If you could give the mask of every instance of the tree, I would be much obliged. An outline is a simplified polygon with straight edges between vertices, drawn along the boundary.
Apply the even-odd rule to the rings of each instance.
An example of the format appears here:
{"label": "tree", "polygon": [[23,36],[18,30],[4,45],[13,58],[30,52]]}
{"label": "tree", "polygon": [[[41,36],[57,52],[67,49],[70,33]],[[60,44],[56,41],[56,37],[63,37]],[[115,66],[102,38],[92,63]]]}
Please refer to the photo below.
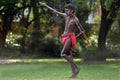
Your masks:
{"label": "tree", "polygon": [[[7,2],[9,1],[8,0],[4,0],[0,1],[0,7],[2,7],[2,11],[1,9],[0,13],[3,23],[2,27],[0,29],[0,54],[4,46],[5,42],[6,36],[8,32],[11,28],[11,23],[13,19],[14,15],[16,12],[14,11],[16,2],[14,1]],[[6,23],[7,23],[7,24],[6,25]]]}
{"label": "tree", "polygon": [[117,15],[118,15],[118,12],[120,8],[119,3],[120,5],[120,1],[118,0],[110,0],[112,1],[106,0],[107,1],[103,0],[100,0],[102,14],[101,19],[101,21],[99,33],[98,44],[98,50],[99,52],[97,54],[98,58],[96,59],[105,60],[106,58],[106,41],[107,35],[110,29],[112,24],[115,20]]}
{"label": "tree", "polygon": [[[28,7],[23,9],[16,14],[18,14],[22,17],[19,18],[21,18],[20,23],[23,29],[21,34],[22,36],[21,40],[19,41],[20,45],[20,51],[21,53],[25,53],[26,42],[27,32],[28,26],[32,23],[34,19],[30,21],[29,22],[30,18],[30,16],[29,18],[31,11],[30,1],[28,0],[22,0],[21,5],[23,6],[30,5]],[[18,29],[20,27],[19,25]],[[26,13],[25,14],[25,12],[26,12]]]}
{"label": "tree", "polygon": [[14,18],[14,17],[20,10],[25,8],[29,6],[27,5],[23,6],[19,6],[19,5],[21,1],[22,0],[18,1],[20,0],[0,0],[0,10],[1,8],[0,12],[0,16],[3,24],[1,28],[0,29],[0,54],[1,54],[5,44],[5,41],[7,34],[11,29],[11,24]]}

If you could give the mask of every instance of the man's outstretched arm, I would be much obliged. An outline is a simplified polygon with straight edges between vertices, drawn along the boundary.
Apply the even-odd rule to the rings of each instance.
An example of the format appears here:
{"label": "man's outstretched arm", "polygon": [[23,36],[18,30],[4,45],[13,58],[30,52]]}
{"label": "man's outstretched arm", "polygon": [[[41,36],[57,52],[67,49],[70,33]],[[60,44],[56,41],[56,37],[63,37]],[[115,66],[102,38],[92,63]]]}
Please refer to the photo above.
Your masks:
{"label": "man's outstretched arm", "polygon": [[75,23],[76,21],[76,25],[80,31],[80,33],[75,37],[77,38],[85,32],[85,31],[80,23],[78,19],[76,19]]}
{"label": "man's outstretched arm", "polygon": [[49,9],[51,13],[52,12],[54,14],[64,17],[66,16],[66,14],[58,11],[49,6],[45,3],[41,2],[39,2],[40,5],[48,9],[48,11]]}
{"label": "man's outstretched arm", "polygon": [[78,19],[77,18],[76,24],[80,31],[80,32],[76,37],[78,38],[81,34],[90,46],[91,44],[88,39],[87,35],[85,34],[85,30],[84,29],[80,23]]}

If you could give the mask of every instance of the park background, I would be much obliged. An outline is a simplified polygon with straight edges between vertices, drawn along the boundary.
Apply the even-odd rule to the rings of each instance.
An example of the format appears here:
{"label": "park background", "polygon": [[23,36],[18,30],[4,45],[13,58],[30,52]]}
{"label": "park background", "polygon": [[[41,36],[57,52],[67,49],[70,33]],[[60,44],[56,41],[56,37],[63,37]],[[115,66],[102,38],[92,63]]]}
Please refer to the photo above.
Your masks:
{"label": "park background", "polygon": [[[119,66],[120,56],[120,1],[118,0],[0,0],[0,76],[2,80],[14,80],[18,79],[19,80],[19,76],[23,76],[22,80],[54,80],[58,79],[63,80],[68,80],[64,77],[67,76],[68,76],[67,71],[70,73],[65,64],[66,62],[65,60],[61,59],[60,54],[61,48],[62,50],[61,39],[61,35],[64,29],[64,19],[58,16],[53,14],[46,9],[42,7],[38,4],[39,1],[44,2],[53,8],[61,12],[64,12],[64,5],[70,3],[68,2],[72,2],[74,5],[75,3],[76,11],[76,15],[79,19],[82,26],[84,27],[86,35],[87,35],[91,45],[88,45],[84,38],[81,35],[77,40],[77,45],[75,49],[77,53],[78,54],[74,55],[76,62],[84,68],[81,72],[80,76],[82,76],[83,80],[119,80],[120,76],[119,74],[120,72]],[[55,72],[60,72],[59,74],[62,74],[62,72],[66,72],[65,74],[58,77],[52,77],[57,75],[59,75]],[[52,78],[49,74],[45,73],[49,71],[50,69],[50,72],[56,74],[51,74]],[[89,74],[98,75],[95,77],[96,76],[90,76]],[[77,28],[76,30],[76,34],[79,32]],[[63,71],[62,66],[66,67]],[[42,71],[44,68],[45,66],[46,70],[44,71]],[[22,63],[32,63],[30,64],[24,64]],[[39,72],[39,69],[43,72],[43,73]],[[38,72],[35,75],[34,71]],[[102,69],[101,73],[98,71]],[[17,71],[17,74],[13,74],[11,73],[16,73]],[[15,63],[17,64],[12,64],[10,63]],[[32,64],[34,63],[39,63],[37,64]],[[60,70],[58,71],[58,66]],[[34,75],[34,77],[29,76]],[[47,75],[46,78],[43,77]],[[6,65],[7,64],[11,64],[11,65]],[[98,77],[101,76],[99,79],[97,77]],[[43,62],[42,64],[41,66],[41,62]],[[38,75],[41,74],[41,76]]]}

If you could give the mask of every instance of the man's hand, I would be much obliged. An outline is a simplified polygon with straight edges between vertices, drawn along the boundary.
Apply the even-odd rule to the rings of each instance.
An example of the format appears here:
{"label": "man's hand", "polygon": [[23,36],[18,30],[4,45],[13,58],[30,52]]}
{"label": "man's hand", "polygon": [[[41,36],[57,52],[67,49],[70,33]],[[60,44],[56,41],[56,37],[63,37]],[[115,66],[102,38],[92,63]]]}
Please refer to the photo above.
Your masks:
{"label": "man's hand", "polygon": [[80,32],[82,33],[81,34],[85,33],[85,30],[84,30]]}
{"label": "man's hand", "polygon": [[42,2],[40,2],[38,3],[42,6],[46,6],[46,3]]}
{"label": "man's hand", "polygon": [[83,30],[82,35],[88,44],[90,47],[91,45],[91,44],[88,39],[88,38],[85,33],[85,30],[84,32]]}
{"label": "man's hand", "polygon": [[80,32],[76,37],[77,38],[81,35],[85,33],[84,29],[82,32],[81,30],[81,34]]}

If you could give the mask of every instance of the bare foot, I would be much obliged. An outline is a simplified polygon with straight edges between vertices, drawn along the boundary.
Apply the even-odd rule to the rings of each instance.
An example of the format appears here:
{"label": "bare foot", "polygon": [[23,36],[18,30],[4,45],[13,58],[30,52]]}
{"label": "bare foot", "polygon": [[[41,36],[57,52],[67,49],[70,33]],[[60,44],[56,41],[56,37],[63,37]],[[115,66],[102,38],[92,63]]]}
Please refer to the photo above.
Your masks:
{"label": "bare foot", "polygon": [[80,69],[81,68],[77,67],[76,72],[70,77],[68,78],[77,78],[78,72],[79,74]]}
{"label": "bare foot", "polygon": [[77,75],[79,73],[80,69],[81,68],[77,67],[76,74]]}
{"label": "bare foot", "polygon": [[68,77],[71,78],[77,78],[77,76],[70,76],[72,77]]}
{"label": "bare foot", "polygon": [[72,55],[74,55],[78,52],[76,50],[72,49],[71,51]]}

